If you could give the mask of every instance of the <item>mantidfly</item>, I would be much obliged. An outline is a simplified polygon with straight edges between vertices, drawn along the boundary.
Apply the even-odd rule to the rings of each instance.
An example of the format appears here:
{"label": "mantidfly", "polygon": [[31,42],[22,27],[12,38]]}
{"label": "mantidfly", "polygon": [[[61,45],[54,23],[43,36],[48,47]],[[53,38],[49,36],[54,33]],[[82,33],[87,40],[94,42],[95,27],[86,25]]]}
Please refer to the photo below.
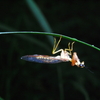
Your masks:
{"label": "mantidfly", "polygon": [[[73,53],[73,56],[72,54],[73,48],[73,46],[74,42],[70,43],[72,44],[68,43],[68,48],[62,49],[57,50],[57,48],[60,42],[62,37],[61,36],[57,43],[56,42],[56,38],[54,38],[54,44],[52,52],[52,54],[55,54],[60,52],[60,55],[56,56],[41,55],[36,54],[32,55],[26,55],[21,57],[21,59],[28,61],[42,63],[57,63],[64,62],[68,62],[68,61],[72,63],[72,66],[76,65],[77,67],[84,68],[85,67],[84,62],[80,62],[79,58],[78,57],[76,52]],[[72,58],[70,57],[72,56]]]}

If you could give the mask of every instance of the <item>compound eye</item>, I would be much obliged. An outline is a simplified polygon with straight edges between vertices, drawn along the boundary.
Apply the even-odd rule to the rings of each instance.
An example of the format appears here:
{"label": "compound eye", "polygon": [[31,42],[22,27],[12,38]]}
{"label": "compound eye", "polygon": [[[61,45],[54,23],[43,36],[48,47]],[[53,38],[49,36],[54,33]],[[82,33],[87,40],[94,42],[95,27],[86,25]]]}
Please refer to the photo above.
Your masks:
{"label": "compound eye", "polygon": [[79,67],[84,68],[86,66],[84,64],[80,64]]}

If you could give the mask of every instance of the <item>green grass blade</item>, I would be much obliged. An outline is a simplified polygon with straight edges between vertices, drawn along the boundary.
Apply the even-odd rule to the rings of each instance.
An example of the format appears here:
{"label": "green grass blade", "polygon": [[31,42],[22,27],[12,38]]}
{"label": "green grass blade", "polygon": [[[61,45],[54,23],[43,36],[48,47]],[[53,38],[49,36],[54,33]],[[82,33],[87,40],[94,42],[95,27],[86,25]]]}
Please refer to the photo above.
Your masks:
{"label": "green grass blade", "polygon": [[[40,25],[44,31],[48,32],[52,32],[52,30],[48,22],[43,14],[36,3],[35,2],[34,0],[26,0],[26,2],[28,6],[29,7],[31,12],[32,12],[33,16],[35,16],[35,17]],[[53,39],[53,38],[49,36],[47,36],[47,37],[52,45],[53,45],[53,41],[52,43]]]}
{"label": "green grass blade", "polygon": [[29,7],[31,12],[32,12],[33,16],[35,16],[35,17],[43,29],[45,31],[52,32],[52,29],[51,29],[49,24],[45,17],[42,13],[37,4],[32,0],[26,0],[26,2],[28,6]]}
{"label": "green grass blade", "polygon": [[91,47],[100,51],[100,48],[99,48],[95,46],[82,41],[75,38],[74,38],[67,36],[55,33],[44,32],[40,32],[26,31],[17,31],[13,32],[0,32],[0,34],[39,34],[48,35],[60,37],[61,35],[63,39],[64,38],[74,41],[78,42]]}

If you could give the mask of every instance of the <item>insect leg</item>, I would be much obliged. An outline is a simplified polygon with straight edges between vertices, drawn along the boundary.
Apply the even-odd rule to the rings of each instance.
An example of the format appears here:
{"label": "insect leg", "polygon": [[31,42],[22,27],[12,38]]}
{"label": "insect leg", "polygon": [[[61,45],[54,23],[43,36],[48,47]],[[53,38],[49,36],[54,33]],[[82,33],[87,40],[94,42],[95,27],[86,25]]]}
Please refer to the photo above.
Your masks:
{"label": "insect leg", "polygon": [[68,54],[71,55],[73,54],[71,53],[73,50],[73,44],[76,42],[72,42],[72,43],[71,45],[69,41],[68,46],[68,48],[65,48],[65,51],[69,51]]}
{"label": "insect leg", "polygon": [[52,54],[55,54],[63,50],[64,49],[61,49],[57,51],[56,50],[60,42],[62,37],[61,36],[59,40],[56,44],[56,38],[54,38],[54,44],[52,52]]}

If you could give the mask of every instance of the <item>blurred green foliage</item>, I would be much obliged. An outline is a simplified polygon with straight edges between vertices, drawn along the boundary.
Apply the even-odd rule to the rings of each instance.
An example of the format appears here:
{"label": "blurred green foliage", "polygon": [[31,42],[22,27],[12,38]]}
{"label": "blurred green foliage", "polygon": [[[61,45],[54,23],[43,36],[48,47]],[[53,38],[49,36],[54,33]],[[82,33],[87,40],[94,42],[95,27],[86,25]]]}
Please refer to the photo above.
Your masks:
{"label": "blurred green foliage", "polygon": [[[74,51],[76,51],[81,61],[85,61],[87,67],[94,72],[94,74],[90,73],[87,69],[83,69],[71,66],[69,62],[68,63],[50,64],[43,64],[28,62],[21,60],[20,57],[24,55],[31,54],[43,54],[51,55],[52,47],[53,46],[50,40],[46,35],[20,34],[16,35],[0,35],[0,62],[0,97],[6,100],[99,100],[100,96],[100,64],[99,66],[100,61],[99,56],[100,52],[92,48],[82,44],[76,42],[74,46]],[[45,17],[49,28],[48,32],[53,30],[53,32],[59,33],[76,38],[78,39],[94,45],[100,48],[100,33],[99,35],[100,29],[100,15],[99,11],[100,7],[100,1],[95,0],[89,1],[90,0],[85,1],[81,1],[77,0],[72,2],[70,1],[58,0],[60,1],[54,0],[34,0],[33,3],[35,2],[39,8],[39,9]],[[0,5],[0,14],[1,12],[0,21],[0,31],[46,31],[36,17],[35,13],[32,12],[26,0],[17,0],[13,1],[1,0]],[[69,40],[63,39],[60,44],[60,48],[66,48]],[[40,17],[42,16],[37,16]]]}

